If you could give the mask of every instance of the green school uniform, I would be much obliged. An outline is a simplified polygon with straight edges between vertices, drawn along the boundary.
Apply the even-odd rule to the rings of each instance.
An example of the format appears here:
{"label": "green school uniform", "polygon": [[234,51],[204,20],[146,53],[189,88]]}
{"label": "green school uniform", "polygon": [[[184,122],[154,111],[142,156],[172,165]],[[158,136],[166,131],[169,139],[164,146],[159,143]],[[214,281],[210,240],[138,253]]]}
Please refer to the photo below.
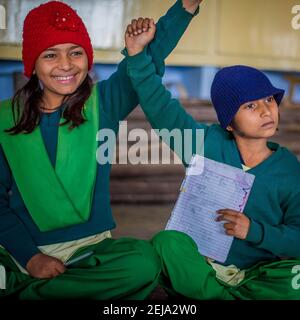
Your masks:
{"label": "green school uniform", "polygon": [[[233,294],[245,298],[300,298],[300,292],[293,289],[291,284],[294,276],[291,271],[293,265],[299,263],[299,259],[282,261],[281,257],[300,258],[300,166],[298,160],[291,152],[275,143],[268,142],[269,147],[274,153],[267,159],[247,172],[255,174],[255,181],[244,212],[249,218],[251,222],[250,229],[245,240],[234,238],[230,252],[224,265],[234,265],[241,269],[249,270],[244,281],[239,284],[238,291]],[[161,83],[161,78],[156,74],[152,59],[145,50],[139,54],[128,59],[128,71],[132,84],[138,95],[141,106],[153,128],[158,130],[165,129],[172,130],[177,127],[182,133],[189,128],[195,138],[197,130],[202,130],[204,134],[204,156],[208,158],[240,168],[242,167],[237,146],[232,136],[216,124],[210,126],[203,123],[198,123],[187,113],[176,99],[172,99],[170,94]],[[161,258],[165,278],[171,289],[180,294],[193,298],[232,298],[232,291],[228,291],[215,277],[215,271],[198,252],[192,240],[181,234],[166,231],[154,238],[153,243]],[[198,149],[194,139],[192,143],[192,153],[198,153],[203,151]],[[181,157],[180,148],[176,149],[174,142],[166,142]],[[272,281],[273,275],[277,280],[276,286]],[[253,287],[252,291],[244,288],[246,286]],[[184,159],[186,165],[190,159]],[[261,262],[266,263],[262,268]],[[185,146],[183,141],[182,150]]]}
{"label": "green school uniform", "polygon": [[[23,267],[32,256],[39,252],[38,246],[56,244],[60,242],[74,241],[106,231],[114,225],[107,219],[111,209],[107,202],[110,193],[102,194],[98,191],[108,190],[110,165],[99,166],[96,162],[96,130],[113,127],[114,133],[118,132],[119,121],[124,119],[138,103],[126,73],[126,57],[115,74],[95,87],[83,110],[88,120],[78,128],[68,131],[66,127],[59,127],[57,150],[46,145],[46,151],[38,126],[32,134],[10,137],[1,132],[0,140],[5,158],[0,164],[8,171],[0,175],[1,196],[0,217],[3,223],[1,228],[5,228],[0,237],[6,244],[5,249],[0,248],[0,262],[5,268],[6,278],[5,289],[0,290],[0,298],[13,295],[21,299],[64,299],[77,298],[100,299],[145,299],[157,284],[161,269],[158,257],[148,241],[125,238],[116,240],[107,238],[96,244],[80,248],[74,256],[93,250],[93,255],[77,263],[62,274],[52,279],[39,280],[21,272],[9,255],[8,250]],[[182,7],[182,2],[179,0],[158,23],[156,37],[149,51],[157,61],[157,72],[164,73],[164,59],[174,48],[190,22],[193,16]],[[12,207],[7,194],[11,178],[7,179],[11,173],[22,198]],[[25,162],[18,166],[18,159],[14,153],[14,147],[18,149],[19,159],[22,152],[28,155],[30,151],[30,137],[35,140],[34,163],[30,163],[30,158],[26,156]],[[33,174],[33,182],[43,177],[43,169],[47,170],[44,181],[39,182],[43,193],[39,199],[39,187],[30,181],[26,191],[26,180],[28,176],[26,168],[39,171]],[[8,102],[0,104],[1,118],[1,128],[10,127],[11,113],[7,111]],[[82,185],[75,176],[77,166],[81,173],[85,172],[84,167],[88,165],[87,176],[83,177]],[[18,242],[16,229],[20,230],[24,239],[23,243]],[[51,195],[47,196],[46,187],[51,186]],[[79,138],[87,142],[75,145]],[[92,197],[100,199],[97,203],[92,203]],[[96,218],[95,226],[91,226],[91,220]],[[95,185],[101,186],[95,195]],[[96,163],[99,174],[95,177]],[[10,221],[15,221],[19,226],[14,226]],[[94,216],[90,215],[91,210],[95,211]],[[18,192],[14,190],[14,200]],[[106,94],[101,91],[105,86]],[[25,150],[19,150],[23,145]],[[22,200],[26,207],[24,211]],[[75,154],[82,155],[76,158]]]}
{"label": "green school uniform", "polygon": [[[38,127],[29,135],[1,135],[1,143],[21,193],[32,217],[42,232],[50,231],[54,229],[67,227],[71,224],[84,224],[84,220],[88,220],[88,216],[83,215],[83,209],[90,204],[91,194],[94,190],[95,170],[94,165],[96,161],[91,155],[95,155],[96,149],[95,138],[98,126],[98,116],[99,103],[97,86],[95,85],[89,98],[85,104],[85,115],[87,120],[76,132],[69,131],[66,126],[59,127],[59,149],[55,169],[49,164]],[[147,297],[157,284],[160,267],[159,259],[149,242],[140,240],[123,238],[116,240],[108,238],[91,245],[85,246],[76,251],[73,257],[92,251],[92,256],[77,263],[74,268],[69,268],[62,274],[50,280],[39,280],[21,272],[8,253],[4,248],[0,248],[0,261],[6,270],[5,289],[0,290],[0,296],[18,295],[19,299],[62,299],[66,298],[109,299],[143,299]],[[11,121],[11,110],[8,103],[4,103],[0,111],[3,126]],[[81,167],[81,171],[86,171],[86,177],[76,176],[76,170]],[[38,193],[37,187],[46,192],[36,199],[31,196]],[[83,139],[84,151],[78,144],[79,139]],[[68,166],[63,172],[59,170],[62,165]],[[41,169],[43,173],[43,181],[39,181]],[[72,183],[77,186],[78,191],[73,191]],[[84,165],[90,166],[89,170],[85,170]],[[54,191],[47,193],[47,187]],[[71,158],[64,154],[67,150]],[[26,177],[27,184],[21,179]],[[82,184],[75,179],[82,179]],[[21,156],[23,161],[18,165]],[[86,189],[86,199],[83,193]],[[74,156],[78,151],[78,157]]]}

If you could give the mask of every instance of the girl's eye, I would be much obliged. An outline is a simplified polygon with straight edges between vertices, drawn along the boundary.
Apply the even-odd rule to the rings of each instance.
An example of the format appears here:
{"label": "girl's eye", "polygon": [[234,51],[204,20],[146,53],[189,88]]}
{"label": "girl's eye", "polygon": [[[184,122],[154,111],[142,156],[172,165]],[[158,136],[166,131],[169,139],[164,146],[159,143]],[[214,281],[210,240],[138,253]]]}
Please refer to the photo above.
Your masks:
{"label": "girl's eye", "polygon": [[245,108],[248,109],[254,109],[255,108],[255,104],[253,103],[249,103],[251,104],[247,104]]}
{"label": "girl's eye", "polygon": [[274,99],[274,97],[272,96],[269,97],[265,100],[268,102],[272,102]]}
{"label": "girl's eye", "polygon": [[81,56],[83,54],[82,51],[75,51],[70,54],[73,56]]}
{"label": "girl's eye", "polygon": [[50,54],[46,54],[45,53],[44,58],[48,59],[52,59],[56,56],[55,55],[54,53],[48,53]]}

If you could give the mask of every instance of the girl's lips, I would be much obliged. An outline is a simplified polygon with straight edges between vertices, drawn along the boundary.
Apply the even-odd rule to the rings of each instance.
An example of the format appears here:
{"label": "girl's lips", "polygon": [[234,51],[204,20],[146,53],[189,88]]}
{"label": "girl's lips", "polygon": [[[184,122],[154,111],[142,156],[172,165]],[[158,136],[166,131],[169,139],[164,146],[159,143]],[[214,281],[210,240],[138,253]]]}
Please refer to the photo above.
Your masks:
{"label": "girl's lips", "polygon": [[263,128],[269,128],[274,127],[275,122],[273,121],[269,121],[271,122],[268,122],[262,125]]}
{"label": "girl's lips", "polygon": [[61,84],[70,84],[74,82],[75,81],[76,73],[75,75],[65,76],[53,76],[53,79],[57,82]]}

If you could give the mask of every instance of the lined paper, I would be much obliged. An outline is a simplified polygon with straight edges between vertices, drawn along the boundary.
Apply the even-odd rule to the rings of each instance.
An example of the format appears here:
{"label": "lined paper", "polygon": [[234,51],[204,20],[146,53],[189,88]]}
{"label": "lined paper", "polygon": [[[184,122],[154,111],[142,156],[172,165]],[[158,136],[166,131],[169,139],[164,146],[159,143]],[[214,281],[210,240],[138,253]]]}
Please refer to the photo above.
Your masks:
{"label": "lined paper", "polygon": [[224,225],[224,221],[217,222],[215,220],[218,215],[216,211],[220,209],[230,209],[242,212],[245,206],[253,184],[255,176],[245,172],[241,169],[237,168],[205,158],[199,155],[194,155],[187,171],[185,179],[182,185],[180,194],[170,218],[166,226],[166,230],[175,230],[183,232],[191,236],[198,246],[198,249],[201,254],[212,259],[224,263],[227,257],[234,237],[225,234]]}

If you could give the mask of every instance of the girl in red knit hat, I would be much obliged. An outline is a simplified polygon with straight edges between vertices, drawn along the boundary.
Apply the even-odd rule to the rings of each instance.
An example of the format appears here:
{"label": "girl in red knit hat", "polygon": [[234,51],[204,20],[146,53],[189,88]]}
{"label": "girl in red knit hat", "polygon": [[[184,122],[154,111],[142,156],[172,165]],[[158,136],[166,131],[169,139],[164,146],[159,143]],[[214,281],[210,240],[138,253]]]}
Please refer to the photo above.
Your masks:
{"label": "girl in red knit hat", "polygon": [[[120,63],[117,70],[108,80],[93,84],[88,73],[93,63],[93,51],[89,35],[81,19],[71,7],[59,1],[50,1],[31,10],[24,21],[23,38],[23,52],[24,73],[29,81],[15,95],[12,100],[2,102],[0,106],[0,246],[0,262],[5,268],[6,277],[5,290],[0,290],[0,296],[14,295],[23,299],[72,298],[113,299],[145,299],[155,287],[160,273],[160,264],[157,256],[147,241],[126,238],[112,239],[109,231],[116,226],[111,213],[109,187],[110,164],[98,164],[95,155],[99,144],[96,139],[97,132],[102,129],[110,129],[117,133],[119,124],[133,109],[139,103],[127,75],[127,57]],[[153,56],[157,70],[162,76],[164,68],[164,60],[174,48],[194,15],[200,1],[178,0],[165,16],[158,20],[156,38],[148,45],[148,53]],[[144,41],[149,38],[149,19],[140,18],[133,21],[133,32],[144,32]]]}

